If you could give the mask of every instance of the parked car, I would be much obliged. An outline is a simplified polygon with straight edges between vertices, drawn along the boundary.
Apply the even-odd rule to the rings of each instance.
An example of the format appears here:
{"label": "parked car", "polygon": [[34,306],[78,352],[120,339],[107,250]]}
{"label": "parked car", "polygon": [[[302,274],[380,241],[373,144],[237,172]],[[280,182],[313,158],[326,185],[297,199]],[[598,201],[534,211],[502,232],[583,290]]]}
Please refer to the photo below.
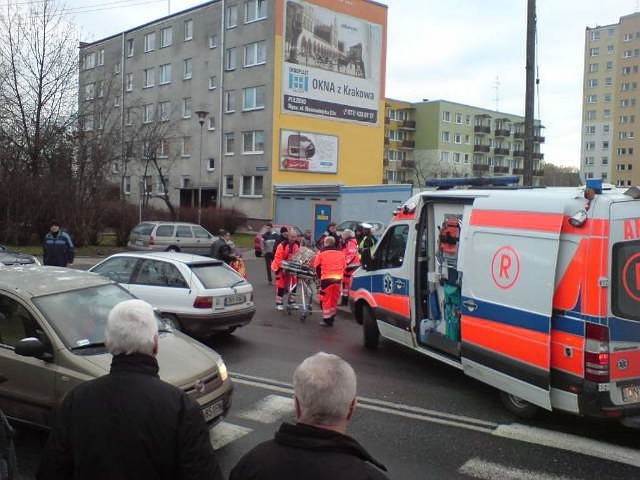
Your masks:
{"label": "parked car", "polygon": [[346,220],[337,225],[336,230],[339,234],[346,229],[350,229],[355,231],[356,226],[365,223],[370,225],[373,227],[372,230],[373,235],[377,237],[381,236],[385,228],[385,224],[381,222],[375,221],[371,221],[363,220],[359,221],[355,220]]}
{"label": "parked car", "polygon": [[88,270],[107,277],[119,283],[137,297],[147,301],[157,308],[161,316],[176,328],[196,338],[205,338],[217,333],[231,333],[238,327],[248,324],[255,313],[254,292],[253,286],[234,270],[222,261],[202,256],[171,252],[125,252],[112,255]]}
{"label": "parked car", "polygon": [[145,221],[135,226],[131,231],[128,242],[128,249],[138,251],[169,251],[191,253],[203,255],[208,255],[212,244],[218,238],[198,224],[183,222],[151,221]]}
{"label": "parked car", "polygon": [[0,245],[0,264],[7,266],[14,265],[39,265],[41,264],[37,257],[32,255],[15,252],[11,250],[7,247],[1,244]]}
{"label": "parked car", "polygon": [[[110,370],[111,358],[104,345],[104,331],[109,311],[119,302],[133,298],[127,290],[111,280],[85,271],[52,267],[31,266],[0,269],[0,374],[7,379],[0,384],[0,407],[8,417],[30,424],[46,427],[51,426],[52,412],[70,390],[80,383],[106,374]],[[225,415],[231,404],[232,385],[225,363],[215,351],[179,332],[174,332],[158,317],[160,335],[158,359],[160,377],[185,391],[199,402],[208,423],[215,423]]]}
{"label": "parked car", "polygon": [[[254,238],[254,250],[256,257],[261,257],[263,248],[263,240],[262,236],[266,231],[266,226],[263,226]],[[287,227],[287,228],[295,230],[298,236],[302,236],[302,231],[298,227],[294,225],[282,224],[273,225],[273,229],[279,233],[282,227]]]}

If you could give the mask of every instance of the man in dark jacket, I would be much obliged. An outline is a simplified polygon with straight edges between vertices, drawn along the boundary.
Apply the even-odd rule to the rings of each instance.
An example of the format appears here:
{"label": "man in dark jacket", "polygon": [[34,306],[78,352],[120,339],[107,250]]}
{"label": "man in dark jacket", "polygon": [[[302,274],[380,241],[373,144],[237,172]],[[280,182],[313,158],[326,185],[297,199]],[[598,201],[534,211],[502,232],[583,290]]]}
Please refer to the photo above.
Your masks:
{"label": "man in dark jacket", "polygon": [[94,480],[149,479],[220,480],[222,476],[209,436],[209,431],[198,403],[180,389],[159,379],[156,356],[158,349],[158,334],[157,323],[152,306],[141,300],[134,299],[121,302],[110,311],[105,331],[106,347],[113,356],[110,374],[81,384],[67,395],[59,411],[42,458],[37,476],[39,480],[59,479]]}
{"label": "man in dark jacket", "polygon": [[218,239],[212,243],[210,251],[210,256],[223,261],[229,265],[237,257],[233,254],[233,250],[230,243],[231,238],[230,233],[224,230],[220,230]]}
{"label": "man in dark jacket", "polygon": [[69,234],[61,230],[58,222],[53,220],[50,226],[50,230],[45,236],[43,244],[43,264],[52,266],[71,267],[74,260],[74,246]]}
{"label": "man in dark jacket", "polygon": [[298,420],[296,424],[283,423],[275,435],[275,439],[260,444],[243,456],[231,472],[230,480],[268,479],[287,480],[291,479],[302,480],[383,480],[388,478],[380,469],[387,471],[385,467],[378,462],[354,439],[346,435],[347,425],[354,413],[356,401],[356,376],[351,366],[338,356],[321,352],[306,359],[297,367],[293,377],[295,410]]}
{"label": "man in dark jacket", "polygon": [[268,283],[272,285],[272,279],[271,262],[273,261],[276,245],[280,239],[280,237],[270,222],[264,226],[264,232],[262,235],[262,251],[266,266],[266,271]]}

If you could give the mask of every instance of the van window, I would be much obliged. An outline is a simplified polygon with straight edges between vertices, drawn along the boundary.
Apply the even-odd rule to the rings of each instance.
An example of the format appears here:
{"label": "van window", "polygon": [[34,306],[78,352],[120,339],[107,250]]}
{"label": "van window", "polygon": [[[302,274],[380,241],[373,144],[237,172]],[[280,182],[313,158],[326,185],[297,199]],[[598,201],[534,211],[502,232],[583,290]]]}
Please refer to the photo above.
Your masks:
{"label": "van window", "polygon": [[141,223],[136,226],[132,231],[132,233],[140,235],[150,235],[153,229],[154,225],[155,224],[149,223]]}
{"label": "van window", "polygon": [[409,228],[407,224],[398,224],[388,229],[375,252],[375,256],[376,266],[380,268],[396,268],[402,266],[404,260]]}
{"label": "van window", "polygon": [[194,236],[197,238],[203,238],[207,239],[210,238],[210,234],[203,228],[199,226],[193,226],[192,228]]}
{"label": "van window", "polygon": [[161,225],[157,228],[155,237],[172,237],[173,235],[174,226],[172,225]]}
{"label": "van window", "polygon": [[640,321],[640,311],[637,306],[640,299],[640,241],[632,241],[616,243],[613,247],[612,270],[612,293],[611,306],[613,314],[622,318]]}
{"label": "van window", "polygon": [[192,237],[192,233],[191,228],[190,226],[178,226],[176,230],[176,237],[185,238],[190,238]]}

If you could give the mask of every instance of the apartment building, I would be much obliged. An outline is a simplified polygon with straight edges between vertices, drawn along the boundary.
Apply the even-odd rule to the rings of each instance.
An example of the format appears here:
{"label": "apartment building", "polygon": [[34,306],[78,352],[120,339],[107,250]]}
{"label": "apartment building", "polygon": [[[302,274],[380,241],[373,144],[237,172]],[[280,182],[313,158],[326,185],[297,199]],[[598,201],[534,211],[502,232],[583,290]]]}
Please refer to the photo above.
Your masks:
{"label": "apartment building", "polygon": [[636,121],[640,91],[637,86],[640,81],[640,12],[630,15],[621,17],[619,23],[591,28],[587,26],[585,34],[582,132],[581,137],[581,174],[584,179],[597,178],[619,186],[639,185],[640,181],[640,167],[635,159],[638,151],[637,139],[640,134],[639,125]]}
{"label": "apartment building", "polygon": [[387,7],[369,0],[317,0],[313,2],[293,0],[216,0],[182,11],[98,41],[80,44],[80,75],[79,98],[82,129],[86,135],[109,134],[112,142],[111,178],[135,204],[143,197],[149,204],[162,209],[166,195],[175,207],[211,207],[236,208],[254,219],[269,219],[273,217],[274,184],[329,184],[368,185],[381,183],[384,129],[384,95]]}
{"label": "apartment building", "polygon": [[[408,103],[388,100],[385,136],[385,177],[389,183],[395,183],[397,178],[421,187],[428,178],[505,175],[518,175],[522,177],[524,173],[524,117],[443,100]],[[543,127],[539,120],[534,120],[533,185],[539,184],[544,174],[541,165],[544,155],[540,149],[545,140],[541,133]],[[391,158],[400,155],[400,164],[392,165]],[[399,165],[406,167],[401,169],[401,176],[395,173]]]}

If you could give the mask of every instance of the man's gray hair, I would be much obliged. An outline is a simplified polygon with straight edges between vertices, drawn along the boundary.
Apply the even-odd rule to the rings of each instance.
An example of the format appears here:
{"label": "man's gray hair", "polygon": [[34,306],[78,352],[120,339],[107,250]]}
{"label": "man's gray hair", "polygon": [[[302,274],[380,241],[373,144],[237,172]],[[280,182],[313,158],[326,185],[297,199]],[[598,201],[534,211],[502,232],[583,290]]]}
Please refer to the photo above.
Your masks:
{"label": "man's gray hair", "polygon": [[353,368],[339,356],[323,352],[319,352],[303,361],[296,369],[293,376],[294,391],[300,408],[300,420],[319,425],[331,425],[347,418],[351,404],[356,396],[357,381]]}
{"label": "man's gray hair", "polygon": [[153,355],[155,346],[155,337],[158,333],[158,325],[153,308],[149,303],[138,299],[131,299],[119,303],[109,312],[105,334],[107,348],[112,355],[137,353]]}

